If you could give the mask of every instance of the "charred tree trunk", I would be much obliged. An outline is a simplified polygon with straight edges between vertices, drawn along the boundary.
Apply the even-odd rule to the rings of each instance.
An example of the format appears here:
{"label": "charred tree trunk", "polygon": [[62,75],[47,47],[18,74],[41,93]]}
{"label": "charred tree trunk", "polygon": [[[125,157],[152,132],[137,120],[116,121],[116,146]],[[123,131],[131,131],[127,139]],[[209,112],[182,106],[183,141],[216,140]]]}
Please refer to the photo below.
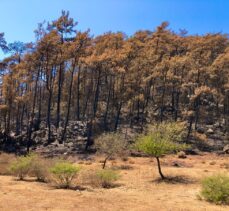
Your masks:
{"label": "charred tree trunk", "polygon": [[106,107],[105,113],[104,116],[104,129],[106,132],[107,128],[107,119],[110,102],[111,95],[112,81],[110,78],[110,84],[107,98]]}
{"label": "charred tree trunk", "polygon": [[35,109],[37,96],[37,92],[38,82],[40,74],[40,68],[38,68],[37,76],[36,78],[34,92],[35,92],[34,94],[32,106],[32,111],[30,116],[29,123],[27,131],[27,151],[29,154],[29,151],[31,143],[31,138],[33,126],[34,121]]}
{"label": "charred tree trunk", "polygon": [[58,89],[57,100],[57,104],[56,119],[56,128],[59,128],[60,118],[60,108],[61,100],[62,88],[62,84],[63,78],[62,80],[63,70],[63,63],[61,63],[60,66],[58,74]]}
{"label": "charred tree trunk", "polygon": [[98,105],[99,96],[100,92],[100,82],[101,78],[100,80],[101,74],[101,70],[99,70],[98,73],[98,75],[96,87],[94,100],[93,107],[93,114],[95,119]]}
{"label": "charred tree trunk", "polygon": [[51,141],[51,109],[52,95],[52,90],[50,90],[49,93],[48,102],[47,115],[47,119],[48,133],[48,143],[52,142]]}
{"label": "charred tree trunk", "polygon": [[116,131],[118,127],[120,121],[120,117],[122,105],[122,102],[121,102],[118,107],[116,116],[115,121],[114,131]]}
{"label": "charred tree trunk", "polygon": [[[61,143],[63,143],[65,139],[66,131],[69,120],[69,118],[71,103],[72,93],[73,79],[75,67],[75,63],[72,68],[71,75],[70,83],[69,88],[68,104],[67,105],[67,114],[66,114],[64,127],[61,139]],[[80,71],[80,68],[79,69]]]}
{"label": "charred tree trunk", "polygon": [[80,82],[81,70],[80,67],[78,71],[77,84],[77,104],[76,102],[77,106],[77,113],[76,111],[77,115],[77,120],[80,120]]}

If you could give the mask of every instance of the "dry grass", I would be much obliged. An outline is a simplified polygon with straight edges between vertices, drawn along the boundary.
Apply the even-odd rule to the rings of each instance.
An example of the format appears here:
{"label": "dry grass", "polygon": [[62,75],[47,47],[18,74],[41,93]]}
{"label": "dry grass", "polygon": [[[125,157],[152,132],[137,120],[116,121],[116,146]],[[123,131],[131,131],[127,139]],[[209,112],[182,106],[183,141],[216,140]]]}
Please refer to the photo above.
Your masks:
{"label": "dry grass", "polygon": [[[114,164],[110,163],[108,167],[119,167],[128,164],[132,168],[119,170],[121,177],[119,181],[120,186],[110,189],[104,189],[97,187],[92,187],[86,175],[101,167],[99,160],[102,158],[96,158],[92,165],[82,164],[82,172],[78,179],[78,183],[81,189],[69,190],[56,189],[46,184],[33,182],[19,182],[14,180],[8,176],[0,176],[0,211],[7,211],[15,210],[19,211],[36,210],[42,211],[44,210],[67,211],[79,210],[87,211],[104,210],[108,211],[125,210],[138,211],[159,210],[171,210],[176,211],[180,210],[191,211],[223,211],[229,210],[229,206],[219,206],[203,201],[199,200],[197,196],[199,192],[201,179],[212,174],[220,172],[229,172],[227,168],[222,168],[228,161],[229,157],[221,157],[209,154],[202,156],[190,156],[186,159],[182,160],[182,166],[178,168],[172,165],[179,160],[174,156],[166,157],[162,159],[162,167],[165,175],[169,175],[168,180],[161,182],[159,179],[155,161],[149,158],[130,158],[128,162],[117,160]],[[214,165],[209,164],[214,161]]]}
{"label": "dry grass", "polygon": [[9,168],[10,164],[16,160],[16,156],[12,154],[0,153],[0,175],[8,175],[10,174],[10,170]]}

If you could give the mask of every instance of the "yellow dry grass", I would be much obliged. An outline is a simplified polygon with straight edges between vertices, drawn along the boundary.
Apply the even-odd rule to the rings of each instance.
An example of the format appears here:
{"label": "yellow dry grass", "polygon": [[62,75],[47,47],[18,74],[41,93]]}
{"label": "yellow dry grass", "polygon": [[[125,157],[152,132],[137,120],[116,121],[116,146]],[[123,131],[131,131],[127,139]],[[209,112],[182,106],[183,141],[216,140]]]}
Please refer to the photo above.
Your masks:
{"label": "yellow dry grass", "polygon": [[[121,167],[120,173],[121,175],[118,186],[112,189],[94,188],[87,186],[85,190],[68,190],[56,189],[48,184],[39,183],[31,181],[16,181],[13,177],[7,176],[0,176],[0,211],[25,211],[29,210],[40,211],[46,210],[65,211],[98,211],[125,211],[177,211],[223,211],[229,210],[229,206],[219,206],[203,201],[199,200],[197,196],[200,189],[200,182],[203,177],[216,173],[223,172],[229,173],[228,165],[229,157],[222,157],[215,155],[207,154],[203,156],[190,156],[186,159],[179,159],[175,156],[169,156],[162,159],[162,167],[165,175],[169,175],[173,178],[166,182],[162,182],[158,181],[158,175],[156,167],[156,162],[150,158],[130,158],[126,161],[119,160],[109,161],[108,165],[116,169]],[[101,167],[100,158],[96,158],[94,162],[81,162],[83,167],[82,174],[78,180],[79,186],[85,186],[85,183],[83,175],[87,172]],[[178,163],[180,167],[173,166],[174,162]],[[126,170],[124,166],[130,166]]]}

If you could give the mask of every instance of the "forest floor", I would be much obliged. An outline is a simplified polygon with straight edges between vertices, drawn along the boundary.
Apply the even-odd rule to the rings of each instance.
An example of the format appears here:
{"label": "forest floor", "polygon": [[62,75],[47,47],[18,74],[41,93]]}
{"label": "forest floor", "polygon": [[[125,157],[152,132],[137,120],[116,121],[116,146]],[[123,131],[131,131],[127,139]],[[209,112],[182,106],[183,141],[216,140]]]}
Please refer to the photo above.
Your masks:
{"label": "forest floor", "polygon": [[[84,190],[68,190],[58,189],[48,184],[35,182],[31,178],[27,181],[18,181],[14,178],[10,176],[0,176],[0,211],[23,211],[32,210],[41,211],[45,210],[66,211],[98,211],[119,211],[123,210],[127,211],[158,211],[162,210],[169,211],[174,211],[179,210],[186,211],[191,210],[202,211],[220,211],[229,210],[229,206],[222,206],[216,205],[203,201],[198,198],[198,194],[200,190],[200,182],[203,177],[211,175],[215,173],[224,172],[229,173],[229,156],[218,156],[214,154],[205,154],[203,155],[197,155],[193,156],[189,155],[186,159],[178,159],[176,155],[162,158],[162,169],[165,175],[168,175],[172,178],[166,182],[162,182],[158,180],[158,174],[155,160],[151,158],[142,158],[144,157],[135,158],[131,157],[126,161],[119,159],[109,161],[108,166],[114,168],[119,168],[121,176],[116,187],[110,189],[94,188],[87,188]],[[101,166],[101,158],[96,157],[94,161],[81,161],[82,171],[90,171]],[[81,179],[79,178],[79,186],[81,186]]]}

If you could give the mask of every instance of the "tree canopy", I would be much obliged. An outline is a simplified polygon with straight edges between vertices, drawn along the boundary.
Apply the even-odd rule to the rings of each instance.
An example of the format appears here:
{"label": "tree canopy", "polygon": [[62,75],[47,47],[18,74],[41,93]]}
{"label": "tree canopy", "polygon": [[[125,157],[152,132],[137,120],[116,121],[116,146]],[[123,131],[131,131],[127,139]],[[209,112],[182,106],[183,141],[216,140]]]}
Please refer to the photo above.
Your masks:
{"label": "tree canopy", "polygon": [[181,121],[188,121],[190,132],[197,129],[199,124],[206,124],[219,120],[228,132],[229,118],[229,44],[227,36],[219,33],[202,35],[189,35],[183,31],[178,33],[169,29],[169,24],[164,22],[153,31],[139,31],[130,37],[120,32],[110,32],[94,37],[87,31],[83,32],[77,31],[77,22],[70,17],[69,13],[63,11],[59,18],[47,24],[43,23],[39,24],[36,34],[37,42],[30,44],[25,44],[18,42],[7,45],[3,33],[0,33],[0,48],[7,50],[11,54],[0,63],[0,111],[1,127],[7,133],[14,132],[19,135],[26,129],[29,141],[33,131],[39,127],[42,121],[46,123],[49,131],[48,142],[52,142],[53,124],[57,129],[63,127],[63,133],[60,142],[65,140],[66,128],[70,120],[95,122],[99,125],[100,131],[115,131],[124,125],[144,127],[148,123],[155,121],[162,122],[166,120]]}

